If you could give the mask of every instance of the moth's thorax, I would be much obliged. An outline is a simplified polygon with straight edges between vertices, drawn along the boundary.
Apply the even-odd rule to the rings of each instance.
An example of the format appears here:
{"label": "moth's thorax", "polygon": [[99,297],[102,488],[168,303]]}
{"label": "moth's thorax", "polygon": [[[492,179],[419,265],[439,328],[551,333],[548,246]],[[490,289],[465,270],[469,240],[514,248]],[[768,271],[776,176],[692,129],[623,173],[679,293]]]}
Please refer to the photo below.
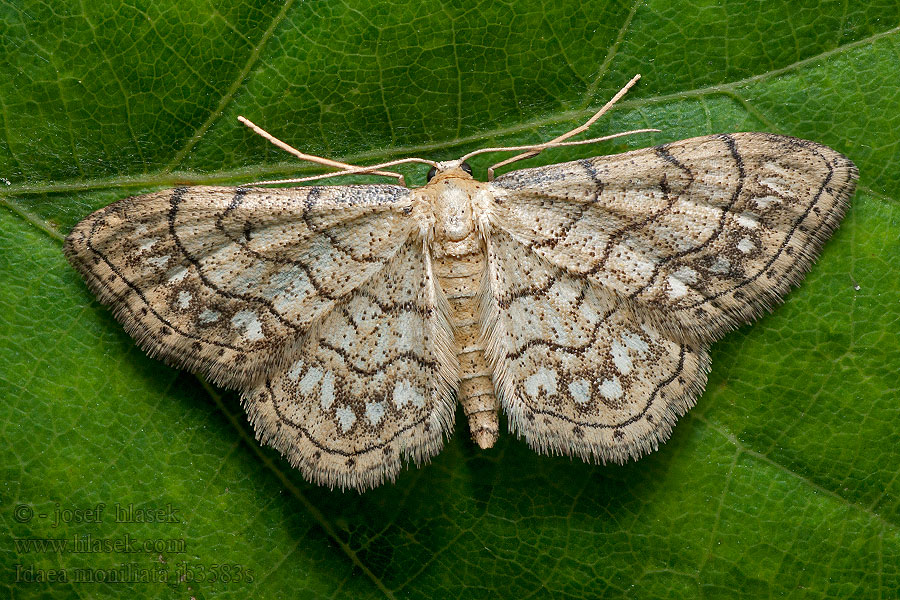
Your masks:
{"label": "moth's thorax", "polygon": [[454,255],[464,254],[473,251],[471,244],[477,236],[472,235],[483,228],[483,222],[486,212],[488,197],[488,185],[475,180],[466,172],[460,168],[451,168],[437,173],[427,185],[419,190],[421,200],[428,205],[426,212],[430,213],[433,239],[439,252]]}

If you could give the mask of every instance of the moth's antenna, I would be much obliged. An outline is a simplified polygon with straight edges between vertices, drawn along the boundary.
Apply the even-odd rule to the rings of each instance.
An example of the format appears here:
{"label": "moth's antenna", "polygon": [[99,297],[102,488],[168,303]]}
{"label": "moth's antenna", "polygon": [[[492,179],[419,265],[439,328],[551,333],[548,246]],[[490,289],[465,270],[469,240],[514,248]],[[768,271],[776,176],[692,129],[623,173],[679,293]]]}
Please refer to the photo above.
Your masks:
{"label": "moth's antenna", "polygon": [[[602,116],[635,85],[642,76],[637,73],[619,92],[588,120],[582,125],[571,130],[566,133],[559,136],[544,145],[539,145],[538,149],[520,154],[495,164],[488,169],[488,179],[493,181],[493,174],[495,169],[512,163],[517,161],[536,156],[545,148],[561,145],[562,144],[556,144],[585,131]],[[625,134],[649,131],[659,131],[657,130],[636,130]]]}
{"label": "moth's antenna", "polygon": [[643,129],[630,130],[596,138],[574,141],[564,142],[550,141],[537,144],[519,146],[483,148],[469,153],[458,159],[461,162],[479,154],[484,153],[506,151],[519,151],[526,150],[533,154],[537,154],[546,149],[550,148],[583,145],[596,143],[633,134],[652,132],[658,132],[662,130],[652,128],[647,128]]}
{"label": "moth's antenna", "polygon": [[[312,181],[324,178],[356,174],[386,174],[376,169],[411,163],[421,163],[429,165],[436,168],[439,164],[434,161],[413,157],[409,157],[369,166],[357,166],[347,165],[347,168],[339,172],[323,174],[300,178],[262,181],[244,185],[247,186],[296,183]],[[392,174],[399,177],[401,185],[406,185],[403,181],[403,176],[399,174]]]}
{"label": "moth's antenna", "polygon": [[[238,121],[245,125],[259,135],[278,147],[301,159],[323,165],[340,169],[344,172],[333,173],[316,176],[316,178],[328,177],[347,174],[346,171],[354,170],[360,168],[354,165],[320,157],[303,153],[277,138],[263,129],[242,116],[237,116]],[[368,166],[365,172],[377,175],[392,177],[397,179],[399,184],[405,186],[405,181],[402,174],[388,171],[371,171]],[[257,182],[258,184],[273,183],[282,183],[297,182],[311,180],[310,178],[302,178],[304,179],[284,180],[273,182]]]}

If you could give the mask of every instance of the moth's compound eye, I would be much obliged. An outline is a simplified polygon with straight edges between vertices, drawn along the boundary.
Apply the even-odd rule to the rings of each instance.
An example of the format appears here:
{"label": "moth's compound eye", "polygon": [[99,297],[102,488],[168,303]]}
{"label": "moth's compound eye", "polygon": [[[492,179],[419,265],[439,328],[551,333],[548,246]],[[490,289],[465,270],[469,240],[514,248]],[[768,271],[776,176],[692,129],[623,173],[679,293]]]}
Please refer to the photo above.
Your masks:
{"label": "moth's compound eye", "polygon": [[470,175],[472,175],[473,174],[471,166],[466,162],[462,162],[461,166],[459,167]]}
{"label": "moth's compound eye", "polygon": [[429,170],[427,174],[426,179],[427,182],[431,180],[436,174],[437,170],[436,167],[432,166]]}

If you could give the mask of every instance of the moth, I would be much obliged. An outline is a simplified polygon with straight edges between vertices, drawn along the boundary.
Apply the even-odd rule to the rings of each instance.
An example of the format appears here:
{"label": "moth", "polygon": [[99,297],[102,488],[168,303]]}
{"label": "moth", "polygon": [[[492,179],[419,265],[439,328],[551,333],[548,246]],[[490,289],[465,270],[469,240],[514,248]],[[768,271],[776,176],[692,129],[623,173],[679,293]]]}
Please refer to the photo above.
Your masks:
{"label": "moth", "polygon": [[[65,240],[66,257],[144,350],[174,366],[202,374],[218,385],[237,389],[260,441],[275,447],[313,483],[363,491],[395,478],[405,460],[426,461],[440,450],[453,425],[458,400],[467,418],[474,442],[487,449],[498,439],[498,410],[506,413],[510,428],[539,453],[574,455],[590,461],[622,463],[657,449],[704,388],[710,365],[709,346],[725,333],[771,309],[804,276],[845,213],[859,173],[851,160],[824,145],[787,136],[752,132],[699,137],[624,153],[513,171],[487,181],[475,180],[465,158],[444,162],[410,159],[432,165],[426,186],[414,189],[392,184],[272,187],[186,187],[123,199],[81,220]],[[584,125],[543,145],[498,150],[526,150],[496,167],[560,144],[585,129],[634,84],[636,78]],[[364,168],[304,155],[243,120],[272,141],[299,156],[351,173],[372,172],[400,177],[385,169],[401,161]]]}

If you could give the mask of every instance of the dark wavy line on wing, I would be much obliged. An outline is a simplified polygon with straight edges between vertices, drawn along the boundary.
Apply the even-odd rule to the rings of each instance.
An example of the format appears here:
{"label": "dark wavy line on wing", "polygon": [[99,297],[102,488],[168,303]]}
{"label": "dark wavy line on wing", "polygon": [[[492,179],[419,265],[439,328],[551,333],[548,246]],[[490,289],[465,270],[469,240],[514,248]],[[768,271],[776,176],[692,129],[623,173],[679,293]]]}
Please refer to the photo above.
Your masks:
{"label": "dark wavy line on wing", "polygon": [[[653,148],[658,156],[686,173],[689,180],[682,194],[672,194],[664,177],[661,183],[661,188],[668,201],[664,208],[649,215],[643,221],[630,223],[614,231],[605,245],[603,257],[596,265],[585,271],[570,271],[573,275],[582,276],[594,275],[604,269],[615,241],[630,231],[645,226],[668,213],[675,202],[684,194],[688,193],[696,178],[692,170],[668,152],[672,144],[665,144]],[[726,133],[717,137],[727,145],[739,169],[739,179],[738,184],[727,205],[723,209],[718,224],[709,238],[697,246],[661,258],[655,266],[647,283],[628,296],[634,298],[652,285],[658,276],[663,265],[668,262],[695,252],[701,251],[722,233],[726,217],[730,210],[738,200],[742,190],[746,175],[743,166],[743,162],[737,151],[733,138]],[[526,247],[555,247],[567,237],[571,228],[581,220],[583,213],[564,229],[562,234],[556,238],[526,245]],[[518,294],[504,300],[508,303],[530,292],[522,289]],[[535,291],[544,291],[550,287],[545,285],[528,288]]]}
{"label": "dark wavy line on wing", "polygon": [[[239,352],[245,352],[245,350],[230,344],[207,339],[199,335],[187,332],[176,326],[152,306],[140,288],[125,276],[104,253],[94,246],[93,239],[96,229],[103,220],[102,218],[96,220],[92,223],[90,232],[86,239],[86,246],[116,274],[141,300],[147,309],[163,324],[184,337],[200,341],[212,345],[225,348]],[[91,272],[85,271],[86,276],[89,272],[91,277],[101,285],[107,287],[102,281]]]}
{"label": "dark wavy line on wing", "polygon": [[[216,228],[228,239],[239,246],[247,253],[262,262],[267,263],[290,265],[299,267],[303,272],[318,296],[332,301],[340,299],[344,295],[336,295],[325,289],[324,285],[317,279],[306,261],[293,259],[287,259],[265,255],[249,247],[248,240],[233,237],[226,231],[222,222],[225,216],[238,207],[248,190],[244,188],[237,188],[231,203],[216,220]],[[310,197],[318,194],[319,186],[314,186],[304,199],[304,213],[301,218],[306,221],[305,213],[311,205]],[[264,298],[258,301],[266,301]],[[201,270],[198,263],[197,268]]]}
{"label": "dark wavy line on wing", "polygon": [[545,293],[559,280],[560,276],[557,272],[549,277],[545,283],[526,287],[506,294],[500,297],[494,297],[500,309],[507,309],[518,299],[528,296],[536,297]]}
{"label": "dark wavy line on wing", "polygon": [[[677,311],[689,310],[716,299],[721,296],[742,288],[756,280],[772,266],[785,249],[798,228],[802,227],[802,223],[818,203],[823,192],[834,175],[834,168],[821,153],[814,151],[828,167],[829,171],[813,200],[804,212],[794,223],[777,251],[767,263],[754,275],[727,289],[719,292],[708,298],[684,307],[678,307]],[[797,258],[793,260],[790,269],[784,269],[785,272],[793,271],[795,266],[802,260],[802,254],[798,254]],[[839,202],[835,202],[829,213],[842,209]],[[808,150],[814,150],[810,146],[800,145]]]}
{"label": "dark wavy line on wing", "polygon": [[[383,313],[388,314],[400,312],[407,310],[414,312],[426,319],[433,314],[434,308],[429,306],[422,307],[411,301],[391,303],[385,303],[376,297],[370,291],[363,289],[356,289],[350,294],[365,298],[380,309]],[[346,301],[348,302],[352,301],[352,297]]]}
{"label": "dark wavy line on wing", "polygon": [[[586,212],[592,205],[598,201],[606,186],[599,176],[590,159],[584,159],[577,162],[587,173],[598,189],[591,200],[585,203],[580,203],[576,215],[561,227],[558,234],[539,241],[529,243],[525,246],[530,249],[539,248],[555,249],[558,245],[566,240],[574,227],[580,223]],[[641,221],[629,223],[610,234],[605,244],[603,257],[596,265],[587,271],[576,273],[580,275],[592,275],[604,268],[615,242],[629,231],[643,226],[666,214],[679,197],[676,193],[673,196],[664,175],[660,187],[668,201],[665,207],[649,215]],[[653,148],[655,152],[664,160],[674,165],[686,173],[689,180],[686,189],[695,181],[694,173],[668,152],[666,145]],[[537,197],[545,197],[540,194],[536,194]]]}
{"label": "dark wavy line on wing", "polygon": [[307,440],[321,451],[346,457],[354,457],[384,448],[389,445],[397,438],[411,429],[426,423],[429,416],[428,412],[420,419],[411,423],[397,431],[393,436],[383,442],[371,444],[358,451],[350,452],[337,448],[332,448],[315,439],[307,429],[302,425],[288,418],[282,413],[271,386],[271,380],[266,380],[266,389],[280,422],[284,423],[290,427],[301,432]]}
{"label": "dark wavy line on wing", "polygon": [[[588,276],[593,275],[605,268],[615,243],[630,231],[644,227],[664,215],[668,213],[680,196],[676,194],[672,194],[664,174],[659,183],[659,187],[666,201],[666,205],[658,211],[650,214],[643,220],[631,223],[615,231],[608,239],[605,245],[603,254],[600,261],[590,269],[579,274]],[[688,171],[692,182],[694,177],[689,170]]]}
{"label": "dark wavy line on wing", "polygon": [[733,138],[728,133],[717,136],[728,146],[739,172],[738,183],[728,203],[722,210],[719,222],[713,232],[705,241],[694,247],[663,257],[655,265],[648,282],[629,295],[629,298],[635,298],[654,283],[662,267],[668,262],[700,251],[704,249],[720,236],[724,229],[725,220],[731,209],[737,202],[742,192],[746,176],[743,164],[743,160],[737,151],[736,144]]}
{"label": "dark wavy line on wing", "polygon": [[606,312],[595,324],[587,342],[579,346],[571,346],[554,342],[549,340],[538,338],[531,339],[514,351],[506,354],[506,360],[513,361],[518,359],[529,349],[533,347],[540,346],[574,355],[580,355],[596,343],[599,329],[611,316],[619,310],[619,306]]}
{"label": "dark wavy line on wing", "polygon": [[[86,245],[101,260],[141,299],[148,311],[152,313],[160,322],[181,336],[199,341],[210,345],[243,353],[248,351],[244,348],[199,335],[185,330],[171,322],[152,306],[140,288],[121,272],[121,271],[104,253],[94,246],[93,238],[97,228],[102,221],[100,217],[92,223],[90,234],[87,236]],[[266,300],[231,293],[222,290],[208,280],[199,268],[195,260],[187,253],[178,237],[174,232],[173,222],[174,214],[177,204],[188,188],[183,187],[174,189],[170,202],[170,209],[168,215],[168,223],[170,232],[173,236],[177,248],[197,270],[198,276],[204,284],[223,296],[234,299],[254,301],[266,305],[267,310],[283,323],[295,331],[301,331],[299,328],[283,319]],[[117,209],[114,203],[101,213],[101,217],[105,217],[109,212]]]}
{"label": "dark wavy line on wing", "polygon": [[286,327],[298,333],[305,331],[284,317],[274,307],[273,303],[269,300],[248,294],[242,294],[223,290],[209,280],[204,273],[197,259],[188,252],[177,233],[175,223],[179,205],[187,188],[176,188],[170,200],[170,209],[168,213],[169,229],[177,248],[196,270],[198,276],[204,284],[226,298],[254,302],[263,306],[279,321]]}
{"label": "dark wavy line on wing", "polygon": [[[614,424],[602,424],[576,420],[562,414],[547,410],[531,409],[535,415],[548,415],[580,427],[585,427],[595,429],[615,429],[626,426],[639,420],[648,412],[650,408],[655,402],[656,397],[663,388],[671,383],[683,372],[685,359],[686,350],[684,344],[680,344],[679,360],[678,364],[670,376],[658,384],[648,398],[646,403],[640,412],[621,422]],[[529,403],[520,395],[519,397],[529,406],[534,406]]]}
{"label": "dark wavy line on wing", "polygon": [[317,344],[321,347],[331,351],[341,357],[348,369],[362,375],[372,376],[397,362],[404,360],[409,360],[415,362],[424,368],[437,372],[437,365],[436,361],[424,359],[411,351],[402,352],[388,358],[385,361],[377,363],[374,367],[369,369],[357,366],[346,351],[323,340],[319,340]]}

